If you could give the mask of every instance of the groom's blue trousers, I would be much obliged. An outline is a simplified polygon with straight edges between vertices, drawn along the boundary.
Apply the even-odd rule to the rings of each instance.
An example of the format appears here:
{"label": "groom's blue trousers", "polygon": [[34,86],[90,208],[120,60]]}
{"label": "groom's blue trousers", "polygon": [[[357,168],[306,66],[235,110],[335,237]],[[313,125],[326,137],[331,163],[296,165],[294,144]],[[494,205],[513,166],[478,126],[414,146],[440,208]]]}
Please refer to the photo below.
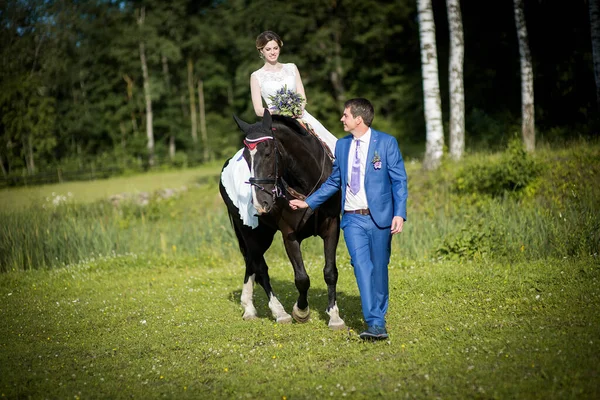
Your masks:
{"label": "groom's blue trousers", "polygon": [[388,267],[391,250],[391,231],[389,227],[382,229],[376,226],[370,215],[350,214],[344,214],[342,224],[345,240],[351,259],[360,294],[362,309],[365,321],[368,326],[385,326],[385,316],[388,308],[389,298],[389,288]]}

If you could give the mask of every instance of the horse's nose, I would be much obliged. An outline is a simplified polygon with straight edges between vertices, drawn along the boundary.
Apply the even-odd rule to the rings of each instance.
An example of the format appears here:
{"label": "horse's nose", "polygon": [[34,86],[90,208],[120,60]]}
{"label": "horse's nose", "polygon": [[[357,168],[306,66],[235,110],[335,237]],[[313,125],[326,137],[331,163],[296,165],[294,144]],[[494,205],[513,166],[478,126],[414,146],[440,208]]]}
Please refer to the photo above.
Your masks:
{"label": "horse's nose", "polygon": [[268,203],[266,202],[262,202],[261,204],[255,205],[255,208],[259,216],[267,213],[270,211],[270,207]]}
{"label": "horse's nose", "polygon": [[261,207],[263,211],[264,209],[264,213],[268,213],[270,211],[271,207],[269,203],[265,201],[263,201]]}

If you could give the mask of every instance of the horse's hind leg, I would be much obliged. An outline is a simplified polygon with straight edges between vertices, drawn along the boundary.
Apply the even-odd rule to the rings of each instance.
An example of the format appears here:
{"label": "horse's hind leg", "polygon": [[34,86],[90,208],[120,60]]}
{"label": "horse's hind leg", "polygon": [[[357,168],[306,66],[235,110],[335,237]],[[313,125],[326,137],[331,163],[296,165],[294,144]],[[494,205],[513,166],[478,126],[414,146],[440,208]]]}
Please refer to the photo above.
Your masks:
{"label": "horse's hind leg", "polygon": [[345,329],[346,325],[339,315],[339,310],[337,304],[337,290],[338,272],[336,262],[336,250],[339,240],[339,219],[333,218],[327,223],[325,221],[321,237],[323,238],[324,244],[325,265],[323,270],[324,278],[328,288],[328,306],[326,312],[330,318],[328,325],[330,329],[335,330]]}
{"label": "horse's hind leg", "polygon": [[310,317],[310,311],[308,303],[308,291],[310,287],[310,279],[307,273],[304,265],[300,248],[300,242],[296,240],[284,239],[284,243],[287,254],[293,266],[295,279],[295,284],[299,293],[297,301],[293,306],[292,317],[298,322],[303,323],[308,321]]}

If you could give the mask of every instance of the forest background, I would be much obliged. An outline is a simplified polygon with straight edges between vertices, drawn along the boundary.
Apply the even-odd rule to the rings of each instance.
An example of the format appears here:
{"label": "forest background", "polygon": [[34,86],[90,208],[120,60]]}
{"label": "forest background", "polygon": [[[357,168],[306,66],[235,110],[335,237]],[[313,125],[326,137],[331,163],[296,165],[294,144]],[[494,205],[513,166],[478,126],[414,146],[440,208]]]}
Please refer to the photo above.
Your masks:
{"label": "forest background", "polygon": [[[0,71],[0,146],[1,186],[45,181],[114,175],[133,170],[190,166],[230,156],[241,146],[241,135],[232,118],[234,113],[249,121],[255,119],[250,99],[249,76],[263,64],[255,48],[255,37],[266,29],[277,31],[285,42],[280,61],[297,63],[309,98],[307,109],[338,137],[344,136],[338,119],[345,99],[358,96],[370,98],[376,107],[375,127],[397,137],[406,158],[422,158],[425,146],[425,130],[417,6],[416,1],[307,1],[303,2],[259,1],[58,1],[26,0],[5,2],[0,9],[1,66]],[[534,75],[536,134],[538,142],[561,144],[571,139],[597,136],[599,121],[595,90],[588,3],[584,1],[525,0],[524,4]],[[465,49],[464,76],[466,140],[467,151],[501,149],[520,129],[521,110],[519,52],[512,1],[461,0]],[[433,0],[443,113],[446,127],[448,119],[448,24],[445,1]],[[149,119],[144,93],[144,73],[147,77],[153,119]],[[148,124],[153,125],[154,155],[148,153]]]}

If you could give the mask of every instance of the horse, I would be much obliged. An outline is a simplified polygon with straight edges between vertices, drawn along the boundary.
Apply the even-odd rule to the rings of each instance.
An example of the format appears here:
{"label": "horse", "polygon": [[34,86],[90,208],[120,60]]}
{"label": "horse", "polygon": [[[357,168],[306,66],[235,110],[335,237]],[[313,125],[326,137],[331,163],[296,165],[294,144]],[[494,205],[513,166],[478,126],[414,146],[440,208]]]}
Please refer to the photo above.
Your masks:
{"label": "horse", "polygon": [[[320,140],[295,119],[271,114],[266,108],[262,120],[253,124],[248,124],[234,115],[234,120],[245,135],[243,157],[250,168],[250,180],[244,184],[251,185],[252,203],[258,217],[258,225],[254,228],[244,224],[238,209],[228,194],[223,184],[223,172],[232,159],[225,162],[221,175],[219,189],[237,238],[246,268],[240,301],[244,310],[243,320],[257,319],[257,311],[253,304],[253,283],[258,282],[266,293],[273,318],[279,323],[291,323],[293,319],[300,323],[307,322],[310,317],[308,298],[310,279],[305,268],[301,251],[301,243],[305,238],[318,235],[323,241],[325,260],[323,274],[328,290],[328,303],[326,312],[329,316],[328,326],[333,330],[345,329],[345,323],[339,316],[336,287],[338,279],[338,272],[336,264],[336,251],[340,233],[340,194],[335,195],[315,212],[309,209],[292,211],[288,202],[292,198],[304,198],[315,190],[325,181],[332,171],[332,161]],[[277,230],[281,232],[286,252],[293,268],[298,297],[290,317],[272,289],[264,255],[272,243]]]}

